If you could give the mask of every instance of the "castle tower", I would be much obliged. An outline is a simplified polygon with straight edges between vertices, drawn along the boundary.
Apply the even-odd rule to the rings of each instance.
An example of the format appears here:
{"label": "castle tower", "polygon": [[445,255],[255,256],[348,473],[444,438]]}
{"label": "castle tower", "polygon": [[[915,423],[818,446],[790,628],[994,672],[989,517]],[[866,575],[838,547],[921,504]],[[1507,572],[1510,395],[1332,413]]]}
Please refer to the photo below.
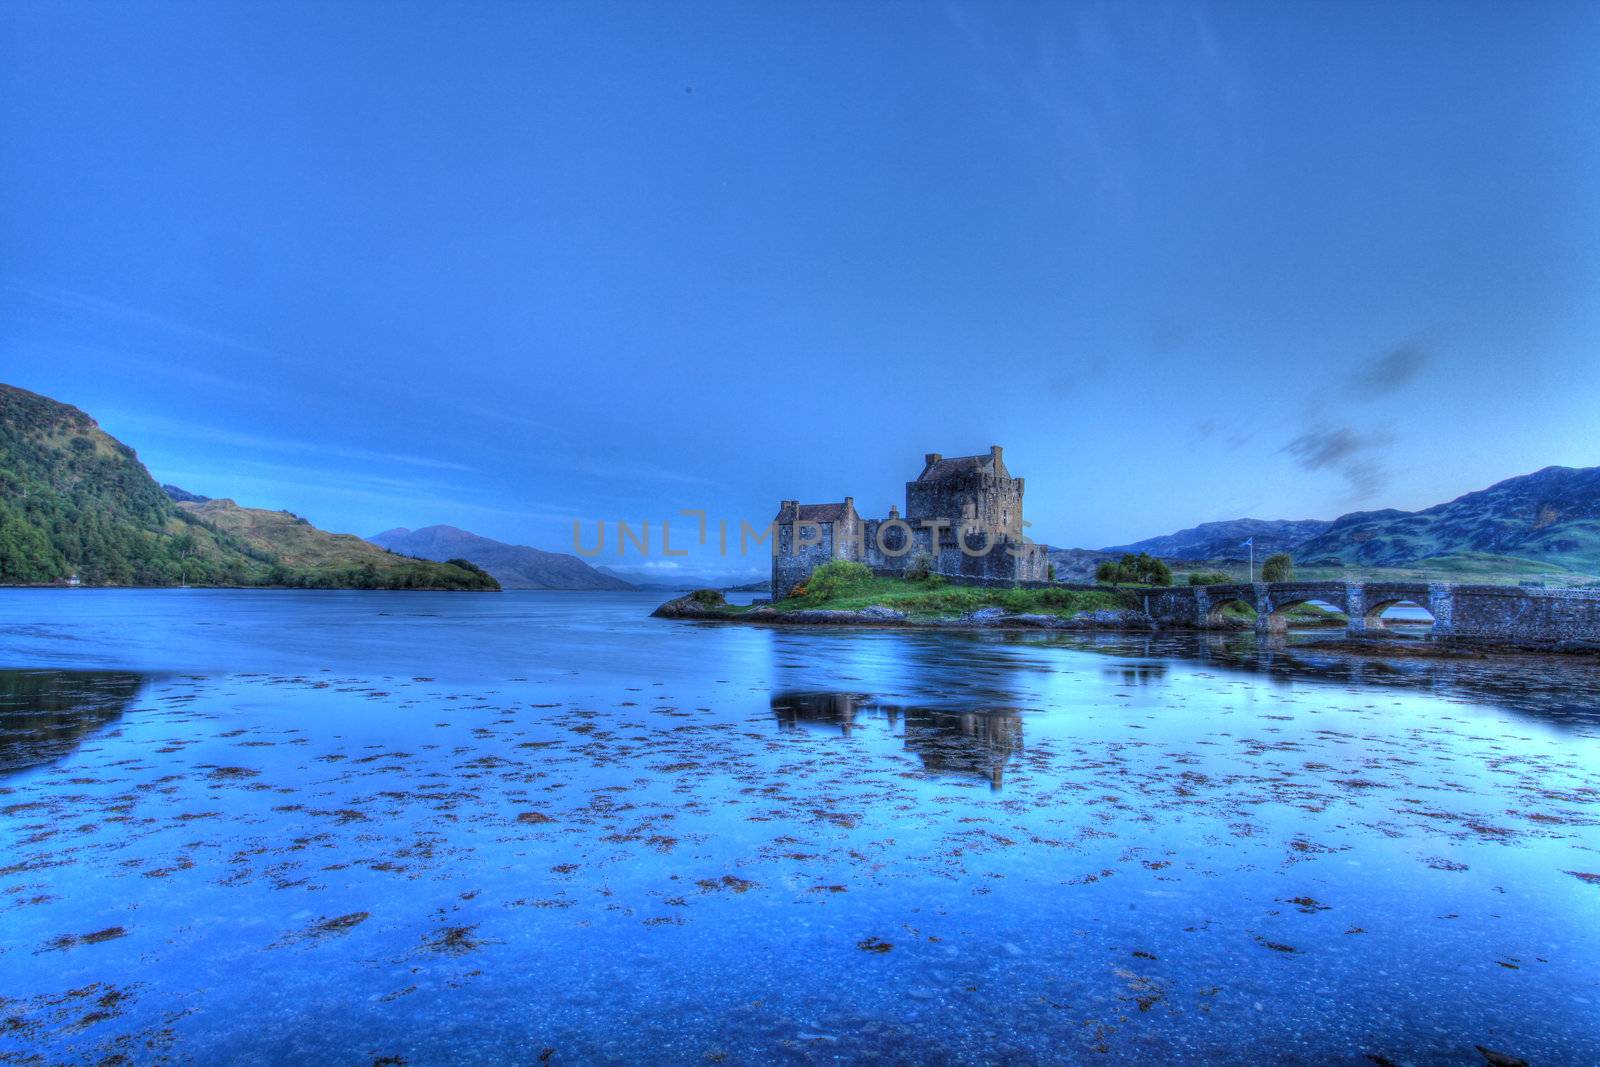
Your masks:
{"label": "castle tower", "polygon": [[1022,529],[1024,479],[1011,477],[1004,463],[1002,446],[995,445],[984,455],[947,458],[938,453],[926,453],[924,468],[918,478],[906,484],[906,519],[914,525],[925,520],[942,520],[954,528],[971,523],[1018,538]]}

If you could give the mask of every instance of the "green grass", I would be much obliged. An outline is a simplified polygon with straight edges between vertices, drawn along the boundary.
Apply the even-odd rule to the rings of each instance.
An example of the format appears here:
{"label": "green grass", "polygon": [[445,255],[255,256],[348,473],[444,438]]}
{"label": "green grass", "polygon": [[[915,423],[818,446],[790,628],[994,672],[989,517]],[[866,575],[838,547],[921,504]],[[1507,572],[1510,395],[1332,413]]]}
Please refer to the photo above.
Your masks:
{"label": "green grass", "polygon": [[[876,577],[842,569],[825,573],[821,567],[807,584],[811,591],[772,604],[780,612],[800,610],[859,610],[876,606],[887,607],[917,618],[953,618],[984,608],[996,607],[1012,613],[1028,613],[1069,617],[1083,611],[1132,609],[1137,606],[1134,594],[1126,590],[1045,588],[1041,589],[984,588],[949,585],[939,578],[918,581]],[[740,614],[748,608],[728,608],[730,614]]]}

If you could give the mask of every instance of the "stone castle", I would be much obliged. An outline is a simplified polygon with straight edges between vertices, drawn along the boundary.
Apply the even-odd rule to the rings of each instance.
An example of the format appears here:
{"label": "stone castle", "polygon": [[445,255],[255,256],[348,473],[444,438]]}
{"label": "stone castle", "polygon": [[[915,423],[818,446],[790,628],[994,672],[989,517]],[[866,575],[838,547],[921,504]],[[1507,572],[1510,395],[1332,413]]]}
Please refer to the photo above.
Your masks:
{"label": "stone castle", "polygon": [[864,519],[856,512],[853,496],[837,503],[803,504],[795,500],[783,500],[776,517],[771,583],[774,600],[785,598],[820,565],[834,558],[862,562],[879,575],[894,576],[918,568],[962,584],[1007,585],[1047,580],[1046,550],[1023,537],[1023,479],[1010,476],[1000,446],[992,446],[986,455],[947,458],[937,453],[926,454],[921,474],[906,484],[905,515],[893,506],[885,519]]}

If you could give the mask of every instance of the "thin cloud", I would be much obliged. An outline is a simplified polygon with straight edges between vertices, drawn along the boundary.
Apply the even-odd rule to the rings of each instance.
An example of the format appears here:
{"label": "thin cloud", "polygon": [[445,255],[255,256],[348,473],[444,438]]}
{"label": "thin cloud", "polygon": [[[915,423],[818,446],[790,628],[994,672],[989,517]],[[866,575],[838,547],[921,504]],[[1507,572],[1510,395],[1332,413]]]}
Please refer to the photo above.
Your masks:
{"label": "thin cloud", "polygon": [[641,461],[625,461],[597,462],[587,459],[574,459],[567,462],[567,466],[573,471],[593,477],[643,482],[647,483],[658,482],[688,485],[717,485],[712,479]]}
{"label": "thin cloud", "polygon": [[385,462],[436,470],[465,472],[473,469],[465,464],[428,457],[337,446],[319,442],[245,434],[200,424],[154,416],[135,415],[116,418],[117,423],[139,426],[166,436],[187,441],[290,455],[312,455],[323,458],[338,458],[362,463]]}
{"label": "thin cloud", "polygon": [[[336,360],[266,348],[180,320],[76,290],[31,283],[14,275],[0,273],[0,291],[9,291],[24,298],[78,316],[91,316],[112,324],[164,338],[181,340],[214,352],[218,350],[303,369],[314,369],[318,375],[358,384],[366,392],[378,391],[410,402],[410,395],[395,387],[343,369]],[[435,393],[430,402],[474,418],[487,417],[524,428],[548,432],[554,427],[548,422]],[[203,384],[240,388],[242,383],[230,377],[217,378],[193,370],[178,370],[167,359],[165,373],[182,376]],[[251,382],[247,388],[258,393],[264,389],[258,382]],[[115,357],[124,362],[137,363],[136,357]]]}
{"label": "thin cloud", "polygon": [[1366,433],[1347,426],[1315,429],[1300,434],[1285,445],[1281,451],[1290,455],[1298,466],[1309,472],[1331,470],[1344,477],[1356,498],[1369,497],[1387,486],[1389,473],[1372,453],[1390,444],[1390,436],[1383,433]]}
{"label": "thin cloud", "polygon": [[191,339],[215,347],[227,348],[247,355],[277,359],[290,359],[285,355],[145,310],[69,289],[34,285],[14,276],[0,274],[0,284],[34,300],[53,304],[73,312],[94,314],[114,321],[160,333]]}
{"label": "thin cloud", "polygon": [[1350,375],[1346,383],[1346,393],[1360,399],[1375,399],[1398,392],[1413,381],[1432,360],[1432,353],[1417,343],[1407,343],[1365,362]]}

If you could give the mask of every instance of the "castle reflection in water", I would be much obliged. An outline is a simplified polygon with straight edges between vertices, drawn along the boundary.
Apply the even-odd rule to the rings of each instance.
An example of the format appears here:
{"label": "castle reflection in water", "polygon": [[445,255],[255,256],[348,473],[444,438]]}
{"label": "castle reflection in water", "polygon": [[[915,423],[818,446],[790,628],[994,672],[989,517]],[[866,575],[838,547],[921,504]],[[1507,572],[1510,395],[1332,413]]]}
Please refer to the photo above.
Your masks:
{"label": "castle reflection in water", "polygon": [[905,747],[918,756],[925,772],[984,778],[995,791],[1001,788],[1007,763],[1023,750],[1022,721],[1018,708],[1008,707],[955,710],[885,703],[870,695],[850,692],[790,692],[773,693],[770,706],[781,730],[813,728],[849,734],[861,720],[881,719],[904,740]]}

